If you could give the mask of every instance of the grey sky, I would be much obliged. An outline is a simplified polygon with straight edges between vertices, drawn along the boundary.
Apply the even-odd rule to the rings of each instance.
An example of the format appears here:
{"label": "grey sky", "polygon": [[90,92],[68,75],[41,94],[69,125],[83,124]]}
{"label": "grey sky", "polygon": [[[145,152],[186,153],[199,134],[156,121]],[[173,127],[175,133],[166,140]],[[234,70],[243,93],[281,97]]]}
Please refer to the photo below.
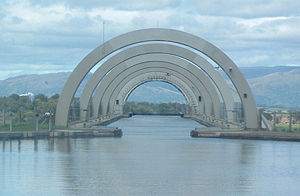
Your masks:
{"label": "grey sky", "polygon": [[199,36],[211,42],[221,49],[235,61],[238,66],[257,66],[300,65],[300,1],[293,0],[247,0],[243,1],[235,0],[220,1],[212,0],[208,1],[190,0],[133,0],[129,1],[119,0],[84,0],[2,0],[0,4],[0,79],[22,74],[55,72],[62,71],[72,71],[81,59],[102,42],[102,22],[105,21],[105,36],[106,40],[118,35],[134,30],[145,28],[158,27],[182,30]]}

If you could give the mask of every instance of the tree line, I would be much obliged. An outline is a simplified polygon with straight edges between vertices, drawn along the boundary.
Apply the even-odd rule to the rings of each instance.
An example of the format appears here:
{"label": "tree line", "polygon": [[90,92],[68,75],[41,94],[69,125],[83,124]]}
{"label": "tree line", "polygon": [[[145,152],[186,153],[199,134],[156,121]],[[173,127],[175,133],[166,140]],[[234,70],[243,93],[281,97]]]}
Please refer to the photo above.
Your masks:
{"label": "tree line", "polygon": [[174,114],[187,113],[189,109],[188,105],[179,103],[160,103],[160,104],[144,102],[126,102],[126,103],[124,106],[123,111],[126,115],[126,113],[141,114],[163,114],[161,115],[168,114]]}
{"label": "tree line", "polygon": [[[292,113],[291,111],[292,117],[293,117],[295,121],[300,121],[300,111],[293,111]],[[267,120],[271,121],[275,120],[272,118],[274,118],[273,113],[263,113]],[[276,116],[275,121],[276,123],[280,123],[280,117],[278,116]],[[277,112],[278,115],[279,113],[279,115],[283,113],[279,112]]]}
{"label": "tree line", "polygon": [[[9,124],[9,120],[12,119],[15,124],[33,124],[38,114],[39,121],[42,122],[46,120],[45,112],[49,112],[55,114],[57,104],[59,96],[58,94],[48,97],[43,94],[39,94],[33,97],[27,96],[20,96],[16,94],[13,94],[7,97],[0,97],[0,119],[1,117],[0,125]],[[160,103],[160,104],[144,102],[126,102],[123,108],[123,113],[146,114],[172,114],[189,113],[189,109],[188,105],[179,103]],[[293,118],[297,121],[300,121],[300,111],[295,111],[293,114]],[[274,116],[268,113],[264,113],[264,114],[268,120],[272,120],[273,117]],[[79,105],[79,98],[74,98],[72,105]]]}
{"label": "tree line", "polygon": [[[45,113],[48,112],[55,114],[57,104],[59,96],[58,94],[48,97],[43,94],[39,94],[33,97],[27,96],[20,96],[16,94],[13,94],[7,97],[0,97],[1,123],[0,124],[8,124],[10,119],[13,119],[14,124],[32,124],[38,115],[40,121],[44,121],[46,117],[45,118]],[[123,106],[124,113],[145,114],[173,114],[186,113],[189,109],[186,104],[174,103],[163,103],[159,104],[143,102],[139,103],[135,102],[128,102]],[[74,98],[73,102],[77,100],[78,99]],[[78,103],[74,105],[80,105]]]}
{"label": "tree line", "polygon": [[45,118],[45,113],[48,112],[55,113],[56,107],[58,100],[59,96],[60,95],[56,94],[48,98],[45,94],[39,94],[33,97],[27,96],[20,96],[16,94],[13,94],[7,97],[0,97],[0,103],[1,115],[2,119],[1,121],[3,125],[7,124],[9,119],[13,119],[14,123],[23,124],[31,124],[38,115],[42,122]]}

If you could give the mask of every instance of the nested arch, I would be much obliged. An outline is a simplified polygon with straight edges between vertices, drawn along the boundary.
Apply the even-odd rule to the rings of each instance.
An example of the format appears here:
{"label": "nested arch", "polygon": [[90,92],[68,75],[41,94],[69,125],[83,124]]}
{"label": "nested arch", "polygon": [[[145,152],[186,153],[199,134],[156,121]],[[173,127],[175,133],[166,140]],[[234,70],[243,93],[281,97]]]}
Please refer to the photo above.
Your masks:
{"label": "nested arch", "polygon": [[114,105],[116,102],[116,100],[120,100],[121,105],[122,104],[130,92],[137,86],[144,82],[157,80],[160,81],[164,81],[169,83],[177,87],[183,94],[187,99],[190,107],[193,113],[205,113],[205,108],[209,102],[204,99],[199,103],[198,97],[203,96],[202,92],[197,89],[191,89],[192,83],[186,78],[185,78],[177,72],[173,70],[167,68],[155,67],[150,68],[146,68],[132,74],[127,78],[116,86],[109,97],[108,108],[109,113],[114,111]]}
{"label": "nested arch", "polygon": [[172,42],[188,46],[203,53],[210,58],[221,67],[231,80],[233,84],[236,88],[242,103],[244,110],[244,116],[247,129],[248,128],[258,128],[258,115],[253,95],[247,82],[233,61],[219,49],[210,43],[198,37],[184,32],[167,29],[145,29],[124,34],[113,39],[105,43],[94,50],[81,61],[70,76],[63,89],[57,106],[56,117],[56,124],[59,125],[66,126],[68,117],[69,108],[74,95],[78,87],[85,76],[100,60],[113,52],[130,45],[138,43],[142,43],[150,41],[161,41]]}
{"label": "nested arch", "polygon": [[[180,79],[176,78],[175,80],[170,78],[168,75],[170,73],[158,72],[153,72],[151,73],[147,73],[143,75],[139,76],[142,78],[137,78],[137,82],[131,84],[127,86],[127,85],[123,87],[121,91],[119,92],[117,97],[116,98],[116,99],[122,101],[119,103],[125,103],[134,91],[141,86],[147,83],[154,82],[161,82],[166,83],[176,88],[178,92],[180,92],[183,97],[184,97],[185,101],[187,104],[190,103],[190,98],[188,98],[188,93],[184,93],[187,91],[185,89],[181,88],[179,84],[182,82]],[[111,101],[110,103],[115,103],[111,105],[115,105],[116,102]],[[193,99],[197,99],[194,95]]]}
{"label": "nested arch", "polygon": [[[109,75],[105,81],[101,82],[93,98],[93,103],[95,114],[98,115],[98,114],[105,115],[110,112],[108,105],[110,100],[114,100],[115,98],[114,92],[118,93],[122,88],[124,86],[131,81],[132,81],[137,77],[142,74],[155,71],[159,71],[163,72],[168,73],[175,76],[184,82],[191,90],[196,96],[200,96],[204,97],[205,102],[199,103],[196,101],[192,101],[191,104],[196,105],[205,103],[204,107],[211,115],[211,105],[212,103],[211,98],[212,98],[209,94],[204,88],[200,88],[200,81],[195,81],[195,77],[188,73],[182,68],[173,64],[165,62],[140,62],[142,63],[132,65],[132,67],[124,71],[119,70],[115,73],[115,77]],[[198,82],[194,84],[193,82]],[[98,109],[101,108],[101,111]]]}
{"label": "nested arch", "polygon": [[[137,74],[139,70],[154,67],[167,68],[176,72],[181,78],[185,78],[190,81],[189,85],[193,88],[198,89],[203,93],[204,100],[206,100],[209,105],[207,105],[207,111],[209,111],[208,115],[214,115],[220,119],[220,103],[221,101],[216,90],[213,85],[207,81],[203,80],[206,78],[201,78],[196,76],[197,70],[190,69],[190,65],[180,59],[168,58],[169,57],[164,58],[163,55],[158,55],[150,54],[137,57],[123,63],[126,65],[122,65],[110,71],[105,80],[100,83],[93,98],[96,103],[96,108],[97,110],[97,105],[100,101],[102,107],[101,114],[106,116],[107,112],[106,108],[108,104],[108,101],[112,99],[111,94],[115,90],[117,85],[120,85],[120,83],[126,84],[125,81],[129,81],[134,78],[131,75]],[[156,61],[153,59],[160,59],[160,61]],[[213,110],[210,108],[213,107]]]}
{"label": "nested arch", "polygon": [[[105,108],[108,103],[108,107],[107,112],[110,113],[112,112],[112,103],[116,100],[116,96],[122,87],[132,80],[136,79],[134,75],[139,75],[138,69],[142,70],[149,67],[161,66],[161,69],[168,68],[165,72],[169,72],[170,76],[177,75],[181,79],[185,78],[186,80],[191,81],[187,84],[195,91],[196,89],[199,93],[198,97],[203,97],[203,103],[205,103],[206,110],[202,110],[200,111],[207,111],[207,116],[213,116],[219,119],[224,118],[221,115],[221,111],[222,109],[220,103],[223,103],[222,97],[218,93],[217,89],[210,83],[208,79],[201,71],[190,64],[184,61],[180,58],[168,55],[162,54],[146,54],[148,55],[143,55],[133,58],[131,62],[127,62],[127,68],[132,64],[137,63],[136,67],[132,66],[133,69],[128,69],[128,76],[125,72],[125,69],[117,68],[111,71],[112,74],[115,71],[124,75],[112,76],[110,74],[107,76],[108,80],[102,87],[98,88],[95,95],[102,95],[101,101]],[[101,99],[95,98],[94,100],[97,102]],[[156,59],[161,59],[158,61],[154,60]],[[136,74],[129,75],[134,72]],[[145,60],[145,65],[139,63],[144,63]],[[196,112],[200,110],[198,110],[194,110]]]}
{"label": "nested arch", "polygon": [[[177,57],[183,59],[199,68],[208,76],[212,83],[214,83],[217,89],[220,93],[225,104],[226,113],[227,119],[233,119],[233,114],[234,102],[232,94],[230,89],[227,85],[224,79],[214,68],[209,62],[199,55],[185,48],[174,45],[162,43],[151,43],[142,45],[134,46],[123,51],[115,55],[102,64],[95,72],[89,80],[84,89],[82,94],[80,98],[80,102],[81,108],[87,108],[91,96],[93,92],[96,88],[98,84],[106,75],[107,70],[112,70],[121,63],[135,57],[148,54],[166,54]],[[80,118],[85,119],[83,110]]]}
{"label": "nested arch", "polygon": [[[180,70],[181,73],[191,81],[191,85],[195,88],[199,88],[203,95],[204,100],[207,100],[207,103],[211,103],[207,107],[208,115],[214,115],[218,118],[220,118],[220,113],[221,108],[220,103],[223,102],[222,98],[218,94],[217,90],[208,79],[200,70],[193,66],[189,63],[179,58],[173,56],[161,54],[148,54],[146,55],[142,55],[126,60],[110,71],[100,83],[97,89],[93,98],[93,101],[95,101],[96,109],[100,99],[102,106],[102,110],[101,114],[106,115],[107,113],[105,110],[108,100],[113,99],[113,97],[109,97],[110,93],[116,88],[113,86],[119,84],[117,83],[127,79],[128,75],[146,67],[143,64],[144,62],[148,62],[147,67],[150,67],[158,62],[162,67],[167,67],[172,68],[172,66],[174,70]],[[211,113],[211,106],[214,108]]]}
{"label": "nested arch", "polygon": [[116,98],[111,100],[110,99],[109,105],[110,111],[114,111],[112,112],[122,114],[123,112],[123,107],[128,98],[133,91],[138,87],[146,83],[154,81],[158,81],[167,83],[173,86],[182,94],[186,101],[186,102],[191,110],[196,110],[199,114],[201,109],[202,111],[203,109],[203,104],[199,103],[198,104],[197,96],[189,86],[183,82],[180,78],[178,78],[174,75],[170,75],[170,74],[169,70],[157,69],[156,71],[146,72],[148,73],[141,74],[134,79],[129,82],[124,86],[120,86],[122,90],[113,91],[118,95],[111,95]]}

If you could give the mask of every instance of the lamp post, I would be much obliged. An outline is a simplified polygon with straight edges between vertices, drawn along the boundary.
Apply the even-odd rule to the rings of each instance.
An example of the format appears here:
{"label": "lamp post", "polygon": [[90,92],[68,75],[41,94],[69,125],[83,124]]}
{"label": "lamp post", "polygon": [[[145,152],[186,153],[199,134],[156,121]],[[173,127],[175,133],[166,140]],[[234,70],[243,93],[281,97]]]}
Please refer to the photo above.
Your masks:
{"label": "lamp post", "polygon": [[86,123],[88,122],[88,109],[83,109],[83,110],[85,113],[85,124],[84,122],[83,126],[86,127]]}
{"label": "lamp post", "polygon": [[52,128],[51,125],[52,127],[51,120],[54,114],[52,112],[51,114],[51,110],[50,112],[46,112],[45,115],[48,120],[48,131],[50,132]]}
{"label": "lamp post", "polygon": [[39,131],[39,124],[38,119],[39,121],[39,114],[37,113],[35,114],[36,120],[36,131]]}

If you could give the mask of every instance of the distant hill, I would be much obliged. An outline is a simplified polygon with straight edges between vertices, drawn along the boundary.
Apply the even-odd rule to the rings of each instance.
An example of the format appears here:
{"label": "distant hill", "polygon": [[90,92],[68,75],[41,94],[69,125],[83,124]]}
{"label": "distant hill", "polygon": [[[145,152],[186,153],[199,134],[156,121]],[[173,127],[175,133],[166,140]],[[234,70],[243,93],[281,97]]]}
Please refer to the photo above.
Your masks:
{"label": "distant hill", "polygon": [[149,82],[136,88],[129,97],[127,101],[143,102],[162,103],[166,102],[170,102],[185,103],[185,99],[179,90],[175,87],[170,84],[166,83],[158,82]]}
{"label": "distant hill", "polygon": [[[72,72],[60,72],[58,73],[40,74],[22,75],[15,77],[9,78],[5,80],[0,81],[0,96],[8,96],[14,93],[17,94],[24,94],[30,92],[36,95],[40,93],[47,95],[48,97],[53,95],[57,93],[60,94],[64,85],[71,73]],[[83,86],[84,86],[91,75],[89,73],[79,88],[78,93],[82,92]]]}
{"label": "distant hill", "polygon": [[[255,96],[256,102],[259,105],[272,106],[295,107],[300,108],[300,67],[290,67],[281,66],[277,67],[244,67],[240,68],[247,79]],[[48,96],[58,93],[60,93],[66,81],[70,74],[70,72],[62,72],[58,73],[53,73],[37,75],[38,74],[19,76],[0,81],[0,96],[8,96],[13,93],[22,94],[30,92],[36,95],[37,94],[42,93]],[[158,103],[170,101],[183,103],[185,100],[179,91],[173,86],[163,83],[149,82],[135,89],[129,99],[131,101],[135,101],[140,102],[144,101]],[[88,74],[79,88],[76,96],[80,95],[84,86],[92,74]]]}
{"label": "distant hill", "polygon": [[287,107],[296,107],[300,108],[300,67],[287,72],[277,72],[260,77],[253,78],[248,80],[251,88],[255,96],[256,102],[257,104],[269,106],[275,106],[275,105]]}
{"label": "distant hill", "polygon": [[288,72],[292,70],[300,68],[300,65],[299,67],[295,66],[276,66],[274,67],[240,67],[241,72],[242,72],[247,79],[262,77],[266,75],[268,75],[274,73],[281,72],[279,73]]}

